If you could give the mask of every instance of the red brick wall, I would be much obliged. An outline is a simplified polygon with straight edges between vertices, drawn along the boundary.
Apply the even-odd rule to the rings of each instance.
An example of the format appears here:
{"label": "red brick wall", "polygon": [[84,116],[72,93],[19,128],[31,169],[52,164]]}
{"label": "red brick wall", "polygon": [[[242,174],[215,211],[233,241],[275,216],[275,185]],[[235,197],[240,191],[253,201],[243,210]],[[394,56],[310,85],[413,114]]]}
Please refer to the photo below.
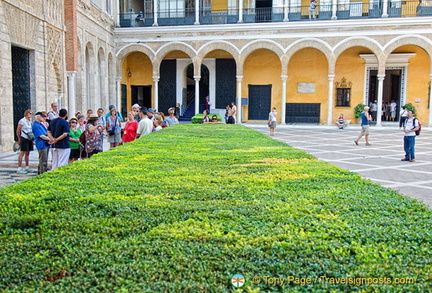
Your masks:
{"label": "red brick wall", "polygon": [[66,33],[65,45],[66,65],[66,71],[78,71],[78,55],[77,22],[77,0],[64,0],[65,17]]}

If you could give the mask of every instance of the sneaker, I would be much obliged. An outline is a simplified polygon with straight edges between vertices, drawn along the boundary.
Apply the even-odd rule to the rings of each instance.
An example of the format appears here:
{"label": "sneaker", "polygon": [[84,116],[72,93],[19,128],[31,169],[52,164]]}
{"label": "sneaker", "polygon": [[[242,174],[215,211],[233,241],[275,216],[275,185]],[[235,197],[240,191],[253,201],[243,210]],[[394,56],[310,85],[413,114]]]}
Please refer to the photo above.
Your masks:
{"label": "sneaker", "polygon": [[26,174],[27,172],[21,168],[18,168],[17,173],[20,174]]}
{"label": "sneaker", "polygon": [[413,159],[410,159],[409,162],[415,162],[417,160]]}
{"label": "sneaker", "polygon": [[403,158],[403,159],[400,160],[402,161],[411,161],[407,158]]}
{"label": "sneaker", "polygon": [[370,143],[366,143],[366,146],[371,146],[371,144]]}
{"label": "sneaker", "polygon": [[27,167],[28,168],[26,168],[23,170],[27,173],[35,173],[36,171],[32,169]]}

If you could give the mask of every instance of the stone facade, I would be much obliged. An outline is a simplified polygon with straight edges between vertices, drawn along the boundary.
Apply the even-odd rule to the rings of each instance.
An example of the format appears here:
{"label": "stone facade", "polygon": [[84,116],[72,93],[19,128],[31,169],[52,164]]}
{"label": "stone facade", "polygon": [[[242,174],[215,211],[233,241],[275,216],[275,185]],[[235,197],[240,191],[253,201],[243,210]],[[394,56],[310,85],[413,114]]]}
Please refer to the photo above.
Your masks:
{"label": "stone facade", "polygon": [[[114,70],[108,67],[115,68],[114,39],[113,29],[115,24],[113,18],[89,0],[0,0],[0,96],[0,152],[11,150],[14,137],[14,95],[12,79],[12,46],[28,50],[29,58],[29,102],[28,107],[35,111],[50,110],[50,104],[55,101],[62,107],[69,109],[73,113],[77,110],[84,111],[89,107],[107,107],[116,100]],[[75,28],[75,33],[71,39],[66,39],[66,29]],[[92,48],[87,51],[89,56],[86,61],[86,48]],[[85,64],[90,59],[91,64]],[[72,16],[67,13],[72,12]]]}

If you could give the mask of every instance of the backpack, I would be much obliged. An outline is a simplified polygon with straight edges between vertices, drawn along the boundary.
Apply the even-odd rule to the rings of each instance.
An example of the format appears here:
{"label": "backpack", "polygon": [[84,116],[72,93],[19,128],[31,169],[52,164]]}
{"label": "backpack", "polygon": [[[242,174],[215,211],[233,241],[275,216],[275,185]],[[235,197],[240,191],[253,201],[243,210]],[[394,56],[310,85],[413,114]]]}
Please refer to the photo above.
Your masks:
{"label": "backpack", "polygon": [[[416,136],[419,136],[421,131],[422,127],[419,121],[418,120],[419,129],[416,131],[415,132]],[[413,121],[415,125],[415,121],[418,119],[414,118],[414,121]]]}
{"label": "backpack", "polygon": [[[419,129],[415,131],[416,136],[419,136],[421,132],[422,128],[421,124],[420,123],[417,118],[415,118],[413,119],[414,129],[415,127],[415,123],[416,119],[418,121]],[[405,121],[405,125],[407,123],[408,119],[406,119]]]}

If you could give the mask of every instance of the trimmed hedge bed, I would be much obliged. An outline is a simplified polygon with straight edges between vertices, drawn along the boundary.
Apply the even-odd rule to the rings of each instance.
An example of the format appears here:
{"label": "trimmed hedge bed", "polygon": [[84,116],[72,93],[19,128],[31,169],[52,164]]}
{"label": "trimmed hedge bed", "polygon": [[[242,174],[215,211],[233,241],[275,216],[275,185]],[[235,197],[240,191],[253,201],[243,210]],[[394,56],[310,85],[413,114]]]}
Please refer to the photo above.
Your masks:
{"label": "trimmed hedge bed", "polygon": [[[305,153],[239,125],[189,125],[170,127],[123,146],[0,190],[0,291],[6,292],[309,292],[427,292],[432,287],[431,210],[417,201],[362,179],[357,175],[320,161]],[[389,278],[385,284],[340,284],[349,278],[370,278],[368,282],[380,283],[379,278]],[[242,274],[247,282],[240,290],[233,287],[230,279],[236,274]],[[290,278],[311,278],[312,284],[298,284]],[[265,276],[285,279],[284,285],[276,284]],[[409,284],[395,284],[397,278],[404,281]]]}

